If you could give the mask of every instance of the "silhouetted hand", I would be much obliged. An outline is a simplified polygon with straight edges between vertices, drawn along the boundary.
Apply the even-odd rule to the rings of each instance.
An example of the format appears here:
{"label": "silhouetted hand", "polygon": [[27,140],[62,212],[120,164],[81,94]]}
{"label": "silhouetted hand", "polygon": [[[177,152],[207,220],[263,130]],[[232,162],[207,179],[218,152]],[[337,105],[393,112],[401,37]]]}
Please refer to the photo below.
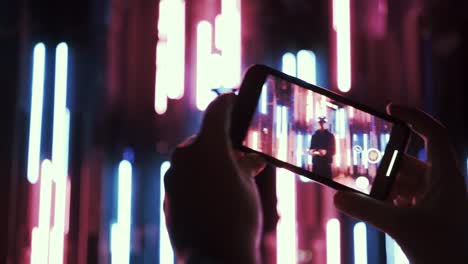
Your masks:
{"label": "silhouetted hand", "polygon": [[234,153],[228,133],[229,129],[231,109],[236,96],[232,94],[227,94],[219,97],[208,106],[199,136],[191,138],[176,149],[172,156],[171,167],[165,176],[166,195],[165,200],[165,210],[169,234],[179,260],[192,255],[210,256],[220,263],[256,263],[258,259],[258,247],[262,221],[261,217],[260,202],[253,177],[263,170],[265,165],[262,159],[255,155]]}
{"label": "silhouetted hand", "polygon": [[335,196],[335,204],[337,208],[349,215],[369,223],[392,236],[399,244],[412,263],[468,263],[468,202],[466,186],[463,177],[458,169],[446,130],[443,125],[424,112],[414,109],[395,105],[391,105],[386,109],[391,115],[408,123],[416,133],[420,135],[425,141],[428,158],[427,163],[406,155],[402,160],[400,170],[389,199],[392,203],[375,200],[367,196],[355,193],[340,191]]}

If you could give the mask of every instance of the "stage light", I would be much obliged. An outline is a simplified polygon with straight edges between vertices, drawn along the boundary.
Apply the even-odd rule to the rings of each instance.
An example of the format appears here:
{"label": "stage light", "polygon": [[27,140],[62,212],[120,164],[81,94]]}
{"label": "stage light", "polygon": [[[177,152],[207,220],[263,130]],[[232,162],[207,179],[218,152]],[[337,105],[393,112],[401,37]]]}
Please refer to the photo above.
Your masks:
{"label": "stage light", "polygon": [[341,260],[341,253],[340,230],[340,224],[339,220],[335,219],[331,219],[327,222],[326,227],[326,247],[327,251],[326,254],[327,264],[340,264]]}
{"label": "stage light", "polygon": [[351,26],[350,13],[350,0],[333,0],[333,28],[336,33],[336,51],[337,83],[338,89],[342,92],[348,92],[351,88],[351,35],[350,30]]}
{"label": "stage light", "polygon": [[386,253],[387,259],[387,264],[409,264],[409,261],[404,253],[401,249],[399,245],[387,234],[385,234]]}
{"label": "stage light", "polygon": [[132,164],[127,160],[123,160],[119,163],[118,172],[117,218],[117,222],[111,225],[111,256],[112,264],[128,264],[130,261],[130,254],[131,246],[130,248],[131,230],[131,223],[132,183]]}
{"label": "stage light", "polygon": [[31,100],[29,133],[28,148],[27,175],[28,181],[32,184],[36,183],[39,176],[39,171],[41,151],[41,140],[43,105],[45,70],[45,46],[42,42],[35,45],[33,52],[33,61],[32,84]]}
{"label": "stage light", "polygon": [[367,239],[366,224],[362,222],[359,222],[354,225],[353,234],[354,232],[354,264],[367,264]]}
{"label": "stage light", "polygon": [[159,4],[158,41],[156,51],[156,70],[155,93],[155,111],[159,114],[164,114],[167,109],[167,102],[168,98],[175,99],[179,99],[183,97],[185,84],[184,85],[185,75],[185,1],[181,0],[162,0]]}
{"label": "stage light", "polygon": [[369,186],[369,180],[364,176],[360,176],[356,179],[355,183],[357,187],[361,190],[367,190],[367,189]]}
{"label": "stage light", "polygon": [[167,228],[163,205],[164,205],[165,188],[164,185],[164,176],[170,167],[170,162],[166,161],[161,164],[160,170],[160,204],[159,211],[160,221],[159,236],[160,234],[159,243],[159,264],[174,264],[174,252],[173,252],[168,233]]}

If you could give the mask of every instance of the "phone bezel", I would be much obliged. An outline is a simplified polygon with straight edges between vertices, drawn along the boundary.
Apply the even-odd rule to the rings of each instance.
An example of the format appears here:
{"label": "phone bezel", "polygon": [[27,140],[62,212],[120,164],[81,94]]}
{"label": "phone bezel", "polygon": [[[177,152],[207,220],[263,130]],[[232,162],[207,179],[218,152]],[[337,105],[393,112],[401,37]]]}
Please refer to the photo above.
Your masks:
{"label": "phone bezel", "polygon": [[[234,147],[245,152],[253,152],[259,154],[268,162],[276,166],[306,177],[312,180],[338,190],[349,190],[362,193],[380,200],[386,199],[395,178],[398,168],[399,163],[407,145],[410,133],[409,127],[403,122],[387,114],[375,110],[360,103],[351,100],[333,92],[288,75],[264,65],[253,65],[247,71],[238,93],[238,97],[232,111],[232,122],[230,130],[231,139]],[[279,78],[328,97],[336,101],[366,112],[394,124],[386,150],[381,160],[370,194],[364,193],[336,182],[330,179],[324,178],[312,172],[283,161],[277,159],[264,153],[254,150],[243,145],[243,143],[258,103],[262,88],[268,75],[272,75]],[[397,152],[393,163],[393,167],[388,177],[386,172],[396,150]]]}

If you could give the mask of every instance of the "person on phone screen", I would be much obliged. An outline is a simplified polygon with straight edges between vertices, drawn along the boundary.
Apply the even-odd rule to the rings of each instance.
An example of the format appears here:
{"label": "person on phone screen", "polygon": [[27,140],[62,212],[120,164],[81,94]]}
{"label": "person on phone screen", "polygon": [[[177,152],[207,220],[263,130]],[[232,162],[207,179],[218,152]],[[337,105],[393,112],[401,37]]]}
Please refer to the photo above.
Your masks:
{"label": "person on phone screen", "polygon": [[318,117],[318,123],[320,127],[313,135],[311,141],[309,153],[313,156],[312,162],[313,164],[312,171],[323,177],[331,179],[332,177],[332,170],[331,165],[333,161],[333,157],[335,154],[335,137],[326,127],[327,120],[326,117]]}

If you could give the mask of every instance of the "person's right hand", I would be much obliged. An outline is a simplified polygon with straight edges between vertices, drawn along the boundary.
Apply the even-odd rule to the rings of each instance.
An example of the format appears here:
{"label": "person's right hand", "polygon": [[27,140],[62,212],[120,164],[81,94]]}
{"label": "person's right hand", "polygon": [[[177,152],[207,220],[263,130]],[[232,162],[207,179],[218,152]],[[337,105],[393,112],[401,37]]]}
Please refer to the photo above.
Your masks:
{"label": "person's right hand", "polygon": [[412,263],[468,263],[468,200],[466,186],[464,179],[457,166],[453,151],[450,145],[447,131],[443,125],[424,112],[411,108],[391,104],[387,109],[391,115],[408,123],[416,133],[425,140],[428,162],[423,162],[407,155],[403,157],[398,175],[389,198],[393,203],[375,200],[367,196],[351,192],[341,191],[334,196],[335,204],[338,209],[351,216],[369,223],[393,237],[401,247]]}

